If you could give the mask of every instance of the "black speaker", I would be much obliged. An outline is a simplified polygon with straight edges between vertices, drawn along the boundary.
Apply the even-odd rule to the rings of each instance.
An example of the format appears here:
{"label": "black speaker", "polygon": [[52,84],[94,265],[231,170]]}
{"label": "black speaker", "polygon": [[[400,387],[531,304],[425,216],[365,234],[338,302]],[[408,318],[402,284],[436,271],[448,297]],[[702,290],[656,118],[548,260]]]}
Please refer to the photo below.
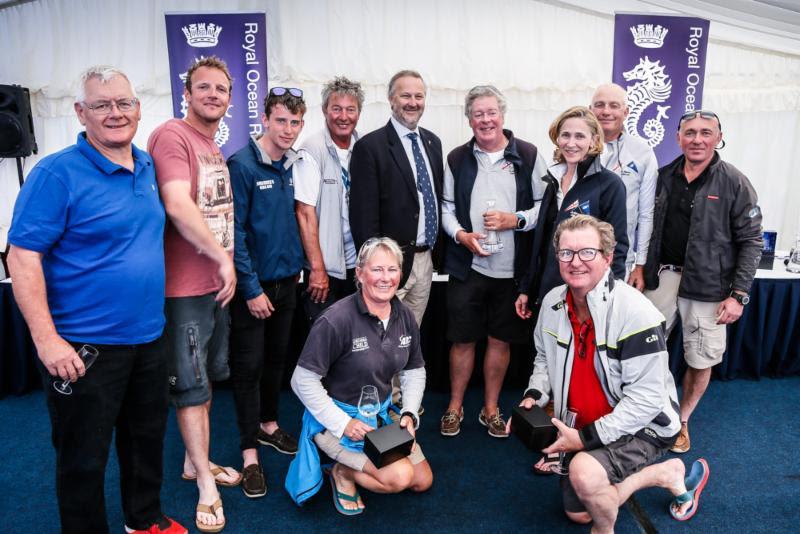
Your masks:
{"label": "black speaker", "polygon": [[39,151],[35,139],[30,104],[29,89],[16,85],[0,85],[0,157],[26,157]]}

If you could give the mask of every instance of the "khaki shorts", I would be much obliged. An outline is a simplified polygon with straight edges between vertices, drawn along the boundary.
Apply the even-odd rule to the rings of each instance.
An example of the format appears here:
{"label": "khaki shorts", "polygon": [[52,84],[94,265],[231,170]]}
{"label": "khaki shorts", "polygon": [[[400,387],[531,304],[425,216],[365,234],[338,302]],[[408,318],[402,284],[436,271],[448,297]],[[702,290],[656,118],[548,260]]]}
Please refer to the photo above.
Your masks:
{"label": "khaki shorts", "polygon": [[664,316],[667,323],[667,337],[676,323],[679,314],[681,320],[683,335],[684,357],[688,365],[695,369],[704,369],[712,367],[722,361],[726,346],[727,336],[726,324],[717,324],[717,310],[721,302],[703,302],[677,296],[682,274],[664,270],[659,276],[659,287],[655,290],[645,292],[645,294]]}
{"label": "khaki shorts", "polygon": [[[318,447],[333,460],[362,473],[365,465],[368,460],[366,454],[349,450],[341,445],[340,440],[327,430],[315,435],[314,440]],[[421,449],[420,445],[416,443],[414,448],[408,458],[413,465],[417,465],[426,459]]]}

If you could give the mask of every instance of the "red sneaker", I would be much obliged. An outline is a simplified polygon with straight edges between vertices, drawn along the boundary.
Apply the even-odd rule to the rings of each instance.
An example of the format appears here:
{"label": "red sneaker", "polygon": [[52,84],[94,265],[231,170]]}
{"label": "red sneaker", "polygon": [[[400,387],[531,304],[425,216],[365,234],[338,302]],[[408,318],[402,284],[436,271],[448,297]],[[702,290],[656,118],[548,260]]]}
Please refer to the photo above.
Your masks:
{"label": "red sneaker", "polygon": [[145,530],[133,530],[126,525],[125,528],[126,533],[131,534],[188,534],[188,530],[184,527],[169,517],[164,516],[159,523],[155,523]]}

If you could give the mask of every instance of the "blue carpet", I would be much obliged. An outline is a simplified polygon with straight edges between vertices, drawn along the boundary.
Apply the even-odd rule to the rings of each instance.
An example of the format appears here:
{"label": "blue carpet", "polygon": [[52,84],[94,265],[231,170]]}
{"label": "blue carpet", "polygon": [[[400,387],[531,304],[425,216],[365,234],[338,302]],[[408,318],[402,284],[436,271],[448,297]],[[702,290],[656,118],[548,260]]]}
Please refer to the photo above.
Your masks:
{"label": "blue carpet", "polygon": [[[468,391],[465,420],[460,436],[445,439],[438,434],[438,419],[448,403],[445,393],[427,393],[419,440],[434,469],[434,487],[426,494],[379,495],[363,492],[368,511],[351,519],[334,512],[329,485],[301,509],[294,505],[281,487],[290,459],[268,447],[260,452],[270,488],[267,496],[253,501],[244,497],[239,488],[221,488],[228,522],[226,533],[281,531],[325,532],[329,531],[444,532],[509,532],[521,530],[540,532],[588,532],[588,528],[571,524],[562,513],[556,477],[536,477],[530,469],[535,457],[515,439],[499,440],[488,437],[476,420],[481,403],[481,391]],[[712,472],[697,515],[689,523],[677,523],[667,515],[668,493],[655,489],[641,491],[634,496],[657,532],[795,532],[800,521],[800,464],[795,455],[800,426],[795,410],[800,403],[800,377],[774,380],[713,382],[691,422],[692,450],[683,457],[688,463],[701,456],[708,459]],[[30,531],[55,532],[58,527],[53,474],[54,457],[49,440],[50,425],[41,391],[21,397],[8,397],[0,403],[0,419],[4,424],[4,436],[0,442],[0,454],[4,461],[0,476],[0,516]],[[180,479],[183,449],[172,413],[165,445],[165,477],[162,495],[164,511],[188,527],[192,526],[196,494],[195,486]],[[223,389],[216,394],[212,414],[212,459],[219,463],[241,467],[231,391]],[[113,532],[120,532],[123,521],[119,501],[117,460],[112,456],[107,471],[106,488],[108,519]],[[296,435],[302,409],[290,392],[283,394],[283,427]],[[620,510],[616,532],[635,533],[643,531],[627,505]],[[507,412],[519,398],[520,392],[504,392],[500,402]]]}

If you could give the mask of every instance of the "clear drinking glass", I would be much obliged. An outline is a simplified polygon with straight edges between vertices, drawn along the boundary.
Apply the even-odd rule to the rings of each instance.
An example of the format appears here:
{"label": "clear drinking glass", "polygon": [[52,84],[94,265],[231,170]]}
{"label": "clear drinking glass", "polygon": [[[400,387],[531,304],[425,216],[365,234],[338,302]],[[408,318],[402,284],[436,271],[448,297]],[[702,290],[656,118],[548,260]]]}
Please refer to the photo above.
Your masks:
{"label": "clear drinking glass", "polygon": [[[551,467],[551,471],[556,474],[563,475],[568,475],[569,472],[568,467],[565,463],[565,458],[566,454],[563,452],[559,452],[559,461],[557,465]],[[577,416],[577,413],[573,411],[567,411],[564,418],[562,420],[564,424],[571,428],[574,428]]]}
{"label": "clear drinking glass", "polygon": [[[499,252],[503,249],[503,244],[495,230],[486,231],[486,237],[483,243],[483,248],[488,252],[492,254]],[[496,204],[495,199],[486,199],[486,212],[494,209]]]}
{"label": "clear drinking glass", "polygon": [[361,394],[358,404],[359,413],[366,418],[371,418],[376,416],[380,410],[380,402],[377,387],[373,385],[367,385],[362,387]]}
{"label": "clear drinking glass", "polygon": [[[87,371],[95,361],[99,355],[99,350],[90,345],[85,344],[76,352],[82,360],[85,368]],[[53,382],[53,387],[57,393],[65,395],[72,395],[71,380],[67,379],[68,380],[57,380]]]}

